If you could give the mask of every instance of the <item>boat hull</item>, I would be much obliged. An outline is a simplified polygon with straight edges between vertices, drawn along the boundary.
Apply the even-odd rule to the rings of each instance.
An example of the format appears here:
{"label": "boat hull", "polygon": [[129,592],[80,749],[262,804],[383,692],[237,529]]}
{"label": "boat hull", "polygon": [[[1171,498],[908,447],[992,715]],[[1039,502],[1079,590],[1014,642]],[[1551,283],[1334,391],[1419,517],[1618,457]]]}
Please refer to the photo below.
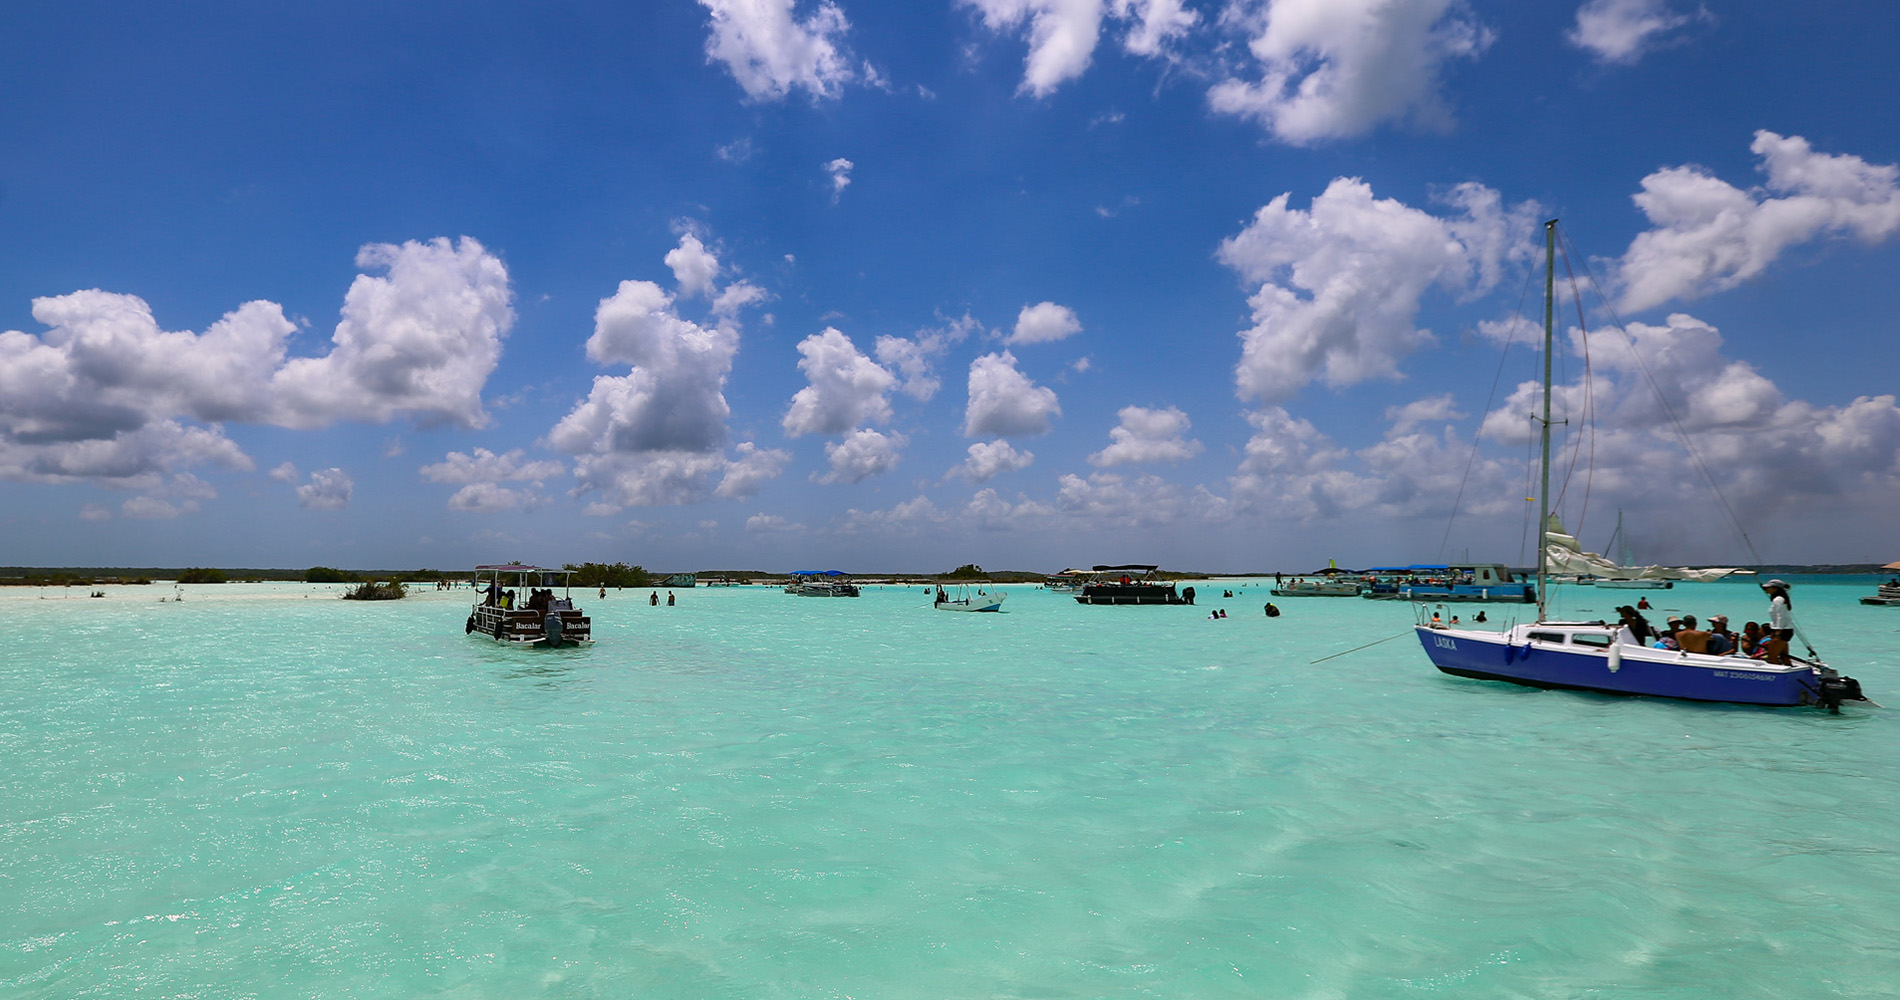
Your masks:
{"label": "boat hull", "polygon": [[962,612],[1000,612],[1003,599],[1002,595],[991,595],[964,600],[952,600],[935,602],[934,606],[936,610]]}
{"label": "boat hull", "polygon": [[1290,584],[1278,586],[1270,589],[1270,595],[1278,597],[1358,597],[1362,589],[1360,584],[1324,583],[1322,584]]}
{"label": "boat hull", "polygon": [[786,592],[795,596],[808,597],[860,597],[858,586],[850,584],[805,584],[788,587]]}
{"label": "boat hull", "polygon": [[1176,592],[1173,585],[1162,585],[1131,583],[1127,584],[1092,584],[1085,587],[1075,597],[1078,603],[1086,605],[1183,605],[1193,603]]}
{"label": "boat hull", "polygon": [[1525,639],[1519,630],[1503,633],[1415,626],[1415,631],[1428,657],[1441,672],[1468,678],[1504,681],[1527,686],[1700,701],[1773,706],[1799,706],[1818,702],[1820,674],[1810,665],[1777,666],[1739,657],[1720,657],[1624,645],[1595,648],[1550,644]]}
{"label": "boat hull", "polygon": [[[472,635],[479,635],[506,645],[542,648],[552,646],[542,612],[531,609],[505,609],[488,605],[477,605],[472,610],[465,631]],[[560,618],[560,645],[591,645],[591,619],[579,609],[562,609],[545,612]]]}
{"label": "boat hull", "polygon": [[1536,603],[1535,584],[1509,584],[1490,586],[1464,586],[1407,585],[1391,589],[1379,588],[1365,591],[1362,596],[1368,599],[1397,600],[1432,603]]}
{"label": "boat hull", "polygon": [[1627,580],[1603,578],[1599,578],[1594,585],[1601,589],[1627,589],[1646,590],[1673,589],[1674,581],[1651,579],[1633,579]]}

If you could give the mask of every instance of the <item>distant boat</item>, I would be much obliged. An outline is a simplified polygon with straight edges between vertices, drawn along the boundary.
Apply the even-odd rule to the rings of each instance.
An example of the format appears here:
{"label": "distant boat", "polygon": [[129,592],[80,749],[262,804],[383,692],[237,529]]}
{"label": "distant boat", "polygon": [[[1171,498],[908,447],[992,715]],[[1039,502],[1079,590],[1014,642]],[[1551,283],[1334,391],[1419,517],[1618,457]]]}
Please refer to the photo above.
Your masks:
{"label": "distant boat", "polygon": [[1367,570],[1377,578],[1371,586],[1363,588],[1362,596],[1368,599],[1399,600],[1434,603],[1532,603],[1536,601],[1538,589],[1533,583],[1517,578],[1508,567],[1498,564],[1465,564],[1414,565],[1403,567],[1380,567]]}
{"label": "distant boat", "polygon": [[941,584],[936,585],[934,605],[935,610],[966,612],[999,612],[1007,594],[988,581],[974,584],[966,583],[955,584],[948,590]]}
{"label": "distant boat", "polygon": [[[1439,671],[1460,677],[1504,681],[1527,686],[1773,706],[1821,704],[1836,712],[1844,700],[1867,702],[1856,680],[1841,676],[1818,660],[1790,657],[1778,664],[1736,655],[1720,655],[1654,648],[1626,641],[1628,633],[1609,621],[1548,621],[1542,583],[1550,572],[1553,545],[1539,545],[1537,620],[1496,631],[1444,625],[1436,614],[1414,627],[1426,655]],[[1549,527],[1551,394],[1550,357],[1553,340],[1554,261],[1556,221],[1546,223],[1543,402],[1540,416],[1542,451],[1539,525]]]}
{"label": "distant boat", "polygon": [[1545,543],[1548,571],[1557,574],[1577,574],[1580,583],[1593,576],[1589,582],[1600,588],[1617,589],[1670,589],[1676,581],[1697,582],[1712,582],[1744,571],[1734,568],[1696,568],[1634,565],[1620,509],[1611,542],[1618,552],[1617,562],[1595,553],[1583,551],[1578,540],[1564,531],[1561,523],[1554,514],[1546,520]]}
{"label": "distant boat", "polygon": [[1070,568],[1046,577],[1044,583],[1044,588],[1050,591],[1071,593],[1078,591],[1086,584],[1089,575],[1086,571]]}
{"label": "distant boat", "polygon": [[1270,589],[1271,595],[1281,597],[1354,597],[1359,595],[1364,587],[1357,579],[1341,580],[1337,579],[1311,580],[1296,578],[1281,582]]}
{"label": "distant boat", "polygon": [[1155,576],[1157,565],[1129,564],[1125,565],[1098,565],[1093,568],[1093,574],[1075,597],[1078,603],[1089,605],[1193,605],[1195,593],[1194,588],[1188,587],[1177,593],[1175,583]]}
{"label": "distant boat", "polygon": [[681,573],[668,576],[659,582],[656,586],[671,589],[686,589],[696,587],[697,578],[695,573]]}
{"label": "distant boat", "polygon": [[793,581],[785,588],[785,592],[796,596],[811,597],[860,597],[858,586],[852,584],[842,571],[829,570],[825,571],[797,571],[793,573]]}
{"label": "distant boat", "polygon": [[[1873,591],[1873,597],[1862,597],[1859,602],[1863,605],[1879,605],[1891,608],[1900,608],[1900,575],[1893,578]],[[1884,570],[1900,570],[1900,563],[1887,563]]]}
{"label": "distant boat", "polygon": [[[558,570],[512,563],[476,566],[477,579],[486,574],[489,582],[482,601],[472,608],[465,627],[465,634],[479,634],[508,645],[550,648],[566,645],[592,645],[591,620],[571,600],[571,570]],[[550,577],[560,575],[563,596],[553,597]],[[512,579],[515,590],[506,592],[503,587]],[[544,594],[538,598],[534,592],[545,587]]]}

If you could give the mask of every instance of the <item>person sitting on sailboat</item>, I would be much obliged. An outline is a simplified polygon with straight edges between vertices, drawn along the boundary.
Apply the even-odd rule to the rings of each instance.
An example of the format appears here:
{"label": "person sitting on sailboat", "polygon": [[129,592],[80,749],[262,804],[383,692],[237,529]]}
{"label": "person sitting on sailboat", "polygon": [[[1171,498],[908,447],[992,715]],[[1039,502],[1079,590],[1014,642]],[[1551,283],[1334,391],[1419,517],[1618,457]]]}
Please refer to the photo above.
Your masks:
{"label": "person sitting on sailboat", "polygon": [[1759,649],[1752,658],[1778,665],[1787,665],[1789,661],[1789,646],[1783,632],[1771,630]]}
{"label": "person sitting on sailboat", "polygon": [[1718,615],[1711,617],[1708,630],[1709,634],[1708,652],[1714,655],[1728,655],[1736,651],[1735,634],[1728,630],[1728,620],[1726,616]]}
{"label": "person sitting on sailboat", "polygon": [[1709,648],[1710,632],[1699,629],[1697,619],[1692,615],[1684,615],[1682,619],[1682,627],[1676,631],[1675,638],[1678,648],[1686,652],[1699,653],[1709,653],[1713,651]]}
{"label": "person sitting on sailboat", "polygon": [[1617,609],[1621,617],[1617,641],[1624,644],[1642,646],[1648,645],[1654,634],[1654,630],[1645,618],[1634,607],[1622,606]]}

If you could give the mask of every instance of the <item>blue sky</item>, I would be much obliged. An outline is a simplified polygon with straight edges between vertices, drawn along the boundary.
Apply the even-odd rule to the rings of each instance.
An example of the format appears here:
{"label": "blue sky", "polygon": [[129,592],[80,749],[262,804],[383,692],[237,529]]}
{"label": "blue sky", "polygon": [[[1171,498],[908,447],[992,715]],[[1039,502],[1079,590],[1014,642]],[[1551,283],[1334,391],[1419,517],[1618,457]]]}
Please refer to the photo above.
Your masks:
{"label": "blue sky", "polygon": [[1900,313],[1900,132],[1889,107],[1900,12],[1881,5],[1602,0],[1557,4],[1392,0],[965,0],[910,4],[681,0],[643,4],[7,5],[0,25],[0,561],[15,564],[453,567],[498,559],[631,561],[653,567],[1032,568],[1132,560],[1226,571],[1463,558],[1526,560],[1531,355],[1516,317],[1550,215],[1602,288],[1584,297],[1591,383],[1569,303],[1558,399],[1569,418],[1561,508],[1589,546],[1602,547],[1620,509],[1642,559],[1753,562],[1720,507],[1730,505],[1764,561],[1885,561],[1900,553],[1900,430],[1892,317]]}

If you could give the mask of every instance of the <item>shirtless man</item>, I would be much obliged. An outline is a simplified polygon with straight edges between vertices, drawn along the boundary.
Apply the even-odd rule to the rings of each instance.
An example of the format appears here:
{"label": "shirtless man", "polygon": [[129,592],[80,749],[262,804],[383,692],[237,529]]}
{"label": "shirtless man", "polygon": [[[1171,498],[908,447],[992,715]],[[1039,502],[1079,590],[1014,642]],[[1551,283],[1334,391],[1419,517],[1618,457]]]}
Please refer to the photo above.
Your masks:
{"label": "shirtless man", "polygon": [[1710,633],[1699,629],[1696,618],[1692,615],[1684,615],[1682,619],[1682,628],[1675,633],[1675,638],[1681,650],[1694,653],[1708,653]]}

